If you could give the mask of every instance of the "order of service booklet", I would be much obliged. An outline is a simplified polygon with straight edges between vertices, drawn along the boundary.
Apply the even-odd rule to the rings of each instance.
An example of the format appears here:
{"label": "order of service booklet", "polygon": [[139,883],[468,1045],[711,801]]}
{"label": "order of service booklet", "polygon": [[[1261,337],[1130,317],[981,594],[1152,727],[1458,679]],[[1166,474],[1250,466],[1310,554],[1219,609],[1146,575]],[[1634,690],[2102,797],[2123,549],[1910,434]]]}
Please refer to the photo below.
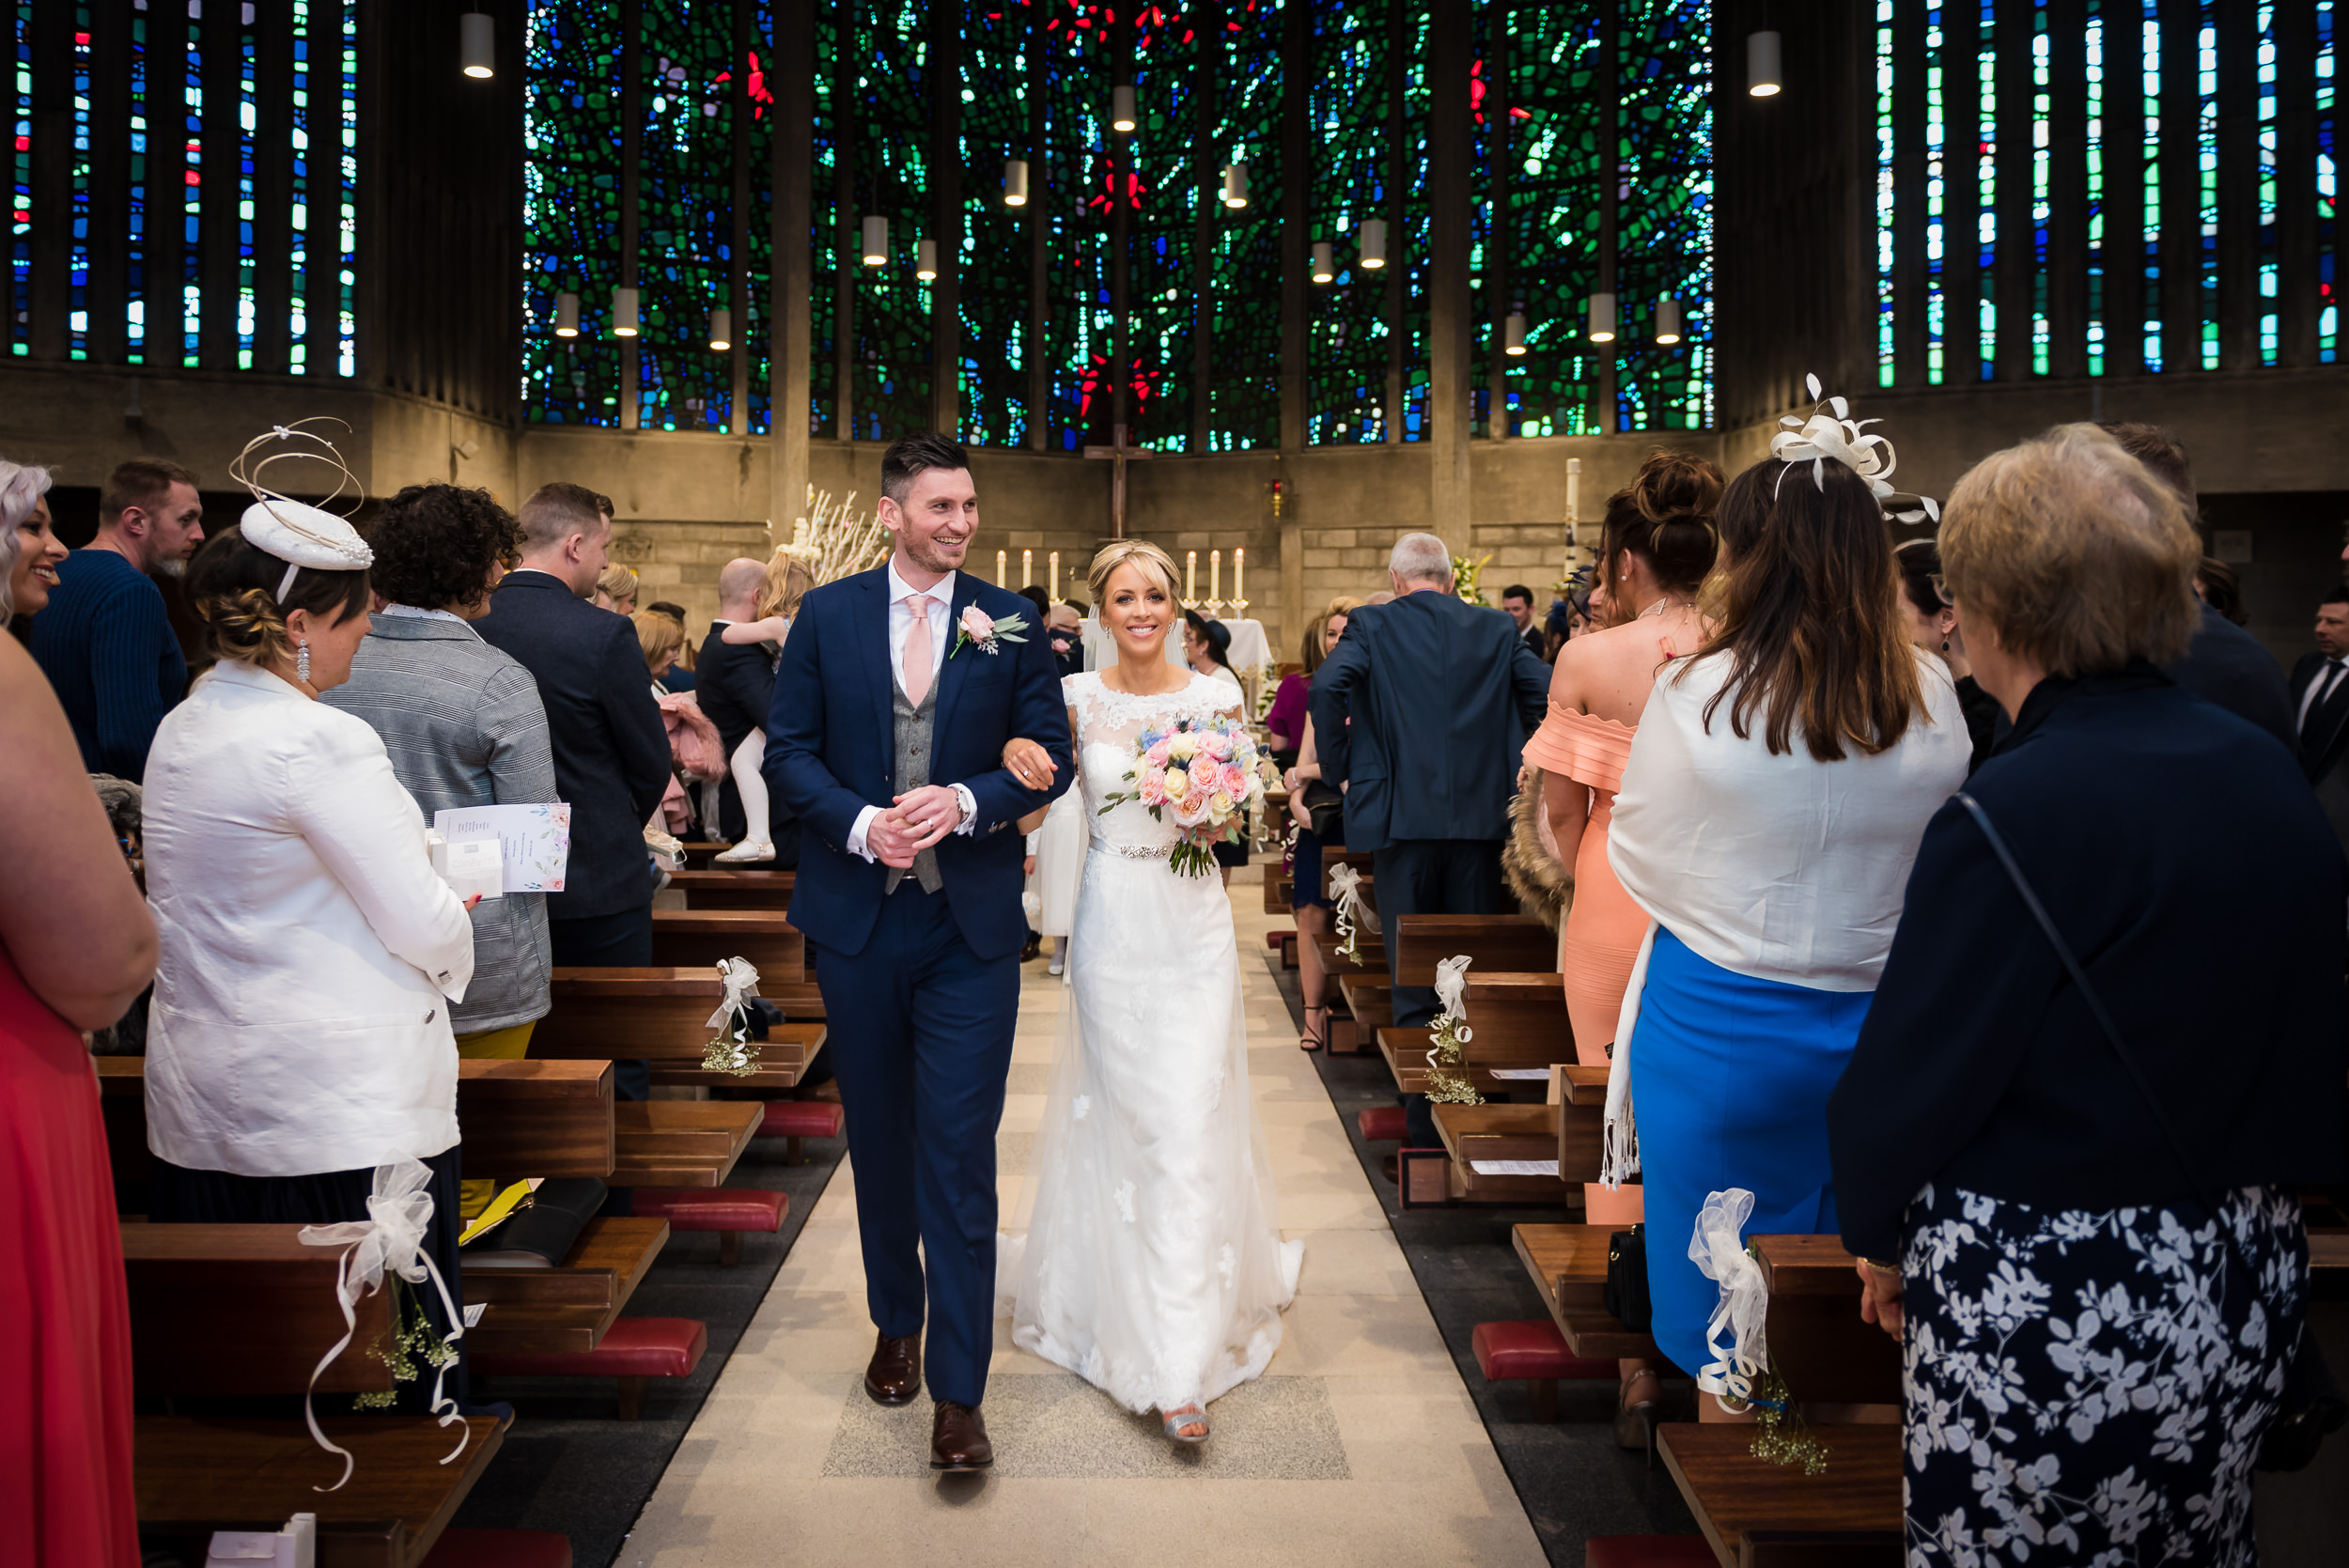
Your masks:
{"label": "order of service booklet", "polygon": [[503,893],[559,893],[565,891],[572,809],[568,802],[532,803],[440,810],[434,815],[433,827],[450,844],[488,840],[498,841],[502,850]]}

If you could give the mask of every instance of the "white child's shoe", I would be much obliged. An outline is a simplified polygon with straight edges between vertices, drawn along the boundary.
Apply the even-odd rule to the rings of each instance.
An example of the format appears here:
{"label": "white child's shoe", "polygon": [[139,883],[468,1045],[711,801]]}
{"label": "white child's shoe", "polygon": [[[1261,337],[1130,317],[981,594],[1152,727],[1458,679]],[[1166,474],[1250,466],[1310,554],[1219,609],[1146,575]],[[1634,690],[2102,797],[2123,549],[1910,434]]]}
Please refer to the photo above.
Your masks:
{"label": "white child's shoe", "polygon": [[776,855],[772,841],[747,840],[713,857],[713,863],[739,864],[771,862]]}

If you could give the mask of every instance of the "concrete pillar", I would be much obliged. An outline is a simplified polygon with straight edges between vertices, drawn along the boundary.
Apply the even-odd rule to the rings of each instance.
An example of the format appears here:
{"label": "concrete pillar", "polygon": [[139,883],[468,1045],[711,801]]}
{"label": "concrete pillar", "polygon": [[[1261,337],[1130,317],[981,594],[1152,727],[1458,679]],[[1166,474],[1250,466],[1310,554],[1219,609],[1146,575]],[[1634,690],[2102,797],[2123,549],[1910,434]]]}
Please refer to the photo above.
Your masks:
{"label": "concrete pillar", "polygon": [[1472,26],[1467,0],[1435,0],[1432,16],[1429,81],[1429,189],[1432,200],[1430,277],[1430,343],[1431,525],[1451,548],[1464,549],[1468,540],[1470,495],[1469,413],[1470,305],[1469,280],[1470,199],[1470,140],[1469,51]]}
{"label": "concrete pillar", "polygon": [[[770,126],[771,160],[770,246],[773,258],[769,313],[771,348],[770,361],[770,431],[769,522],[776,542],[789,541],[794,521],[805,511],[811,425],[811,289],[810,217],[812,165],[813,80],[809,71],[783,71],[771,78],[778,85]],[[815,50],[811,0],[785,0],[777,19],[776,50],[784,59],[813,60]]]}

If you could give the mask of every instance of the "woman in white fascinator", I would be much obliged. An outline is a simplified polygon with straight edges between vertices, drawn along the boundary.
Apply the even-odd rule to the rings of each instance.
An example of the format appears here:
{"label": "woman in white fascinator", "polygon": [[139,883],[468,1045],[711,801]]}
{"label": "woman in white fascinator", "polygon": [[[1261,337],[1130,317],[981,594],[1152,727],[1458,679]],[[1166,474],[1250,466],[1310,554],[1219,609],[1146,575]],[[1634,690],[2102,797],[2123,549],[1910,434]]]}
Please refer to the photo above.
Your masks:
{"label": "woman in white fascinator", "polygon": [[[371,550],[341,515],[293,500],[262,481],[267,469],[294,458],[322,465],[339,479],[329,505],[351,483],[338,454],[304,422],[257,437],[231,470],[256,498],[238,524],[207,542],[185,578],[213,664],[159,729],[146,775],[146,868],[162,943],[145,1072],[149,1146],[156,1158],[148,1211],[154,1221],[314,1223],[366,1220],[376,1167],[412,1158],[429,1170],[434,1211],[423,1246],[458,1293],[458,1057],[449,1017],[474,972],[468,908],[431,868],[421,812],[397,780],[377,732],[317,698],[344,680],[369,625]],[[447,1331],[435,1291],[418,1291],[436,1341]],[[461,1362],[448,1385],[464,1400]]]}

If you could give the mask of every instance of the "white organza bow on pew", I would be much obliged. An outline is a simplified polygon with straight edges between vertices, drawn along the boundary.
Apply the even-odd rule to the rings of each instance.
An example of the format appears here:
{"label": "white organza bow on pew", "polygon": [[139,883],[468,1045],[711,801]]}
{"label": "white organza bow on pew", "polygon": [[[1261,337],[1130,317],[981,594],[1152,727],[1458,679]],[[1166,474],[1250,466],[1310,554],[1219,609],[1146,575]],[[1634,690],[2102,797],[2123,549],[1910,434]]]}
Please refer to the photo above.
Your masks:
{"label": "white organza bow on pew", "polygon": [[[309,1389],[350,1343],[355,1332],[357,1300],[385,1286],[387,1274],[418,1285],[429,1280],[438,1291],[450,1327],[443,1343],[452,1349],[464,1333],[464,1317],[423,1242],[434,1210],[429,1171],[417,1160],[404,1159],[377,1168],[367,1220],[303,1227],[298,1237],[305,1246],[344,1247],[335,1291],[346,1326],[344,1334],[325,1354],[312,1373]],[[462,1453],[471,1436],[453,1399],[444,1396],[443,1384],[452,1355],[436,1371],[430,1407],[441,1426],[460,1425],[459,1443],[439,1463],[446,1465]],[[334,1485],[314,1490],[335,1491],[348,1482],[355,1467],[354,1456],[327,1437],[316,1420],[309,1392],[305,1392],[305,1422],[319,1447],[345,1459],[344,1472]],[[398,1313],[394,1309],[391,1334],[399,1334]]]}
{"label": "white organza bow on pew", "polygon": [[[1704,1275],[1719,1285],[1719,1297],[1706,1327],[1706,1350],[1711,1358],[1694,1379],[1700,1389],[1743,1403],[1751,1401],[1755,1385],[1768,1369],[1766,1329],[1767,1289],[1759,1262],[1748,1252],[1742,1234],[1754,1207],[1754,1194],[1739,1188],[1710,1193],[1695,1222],[1688,1254]],[[1726,1348],[1720,1342],[1724,1331],[1730,1337]]]}

